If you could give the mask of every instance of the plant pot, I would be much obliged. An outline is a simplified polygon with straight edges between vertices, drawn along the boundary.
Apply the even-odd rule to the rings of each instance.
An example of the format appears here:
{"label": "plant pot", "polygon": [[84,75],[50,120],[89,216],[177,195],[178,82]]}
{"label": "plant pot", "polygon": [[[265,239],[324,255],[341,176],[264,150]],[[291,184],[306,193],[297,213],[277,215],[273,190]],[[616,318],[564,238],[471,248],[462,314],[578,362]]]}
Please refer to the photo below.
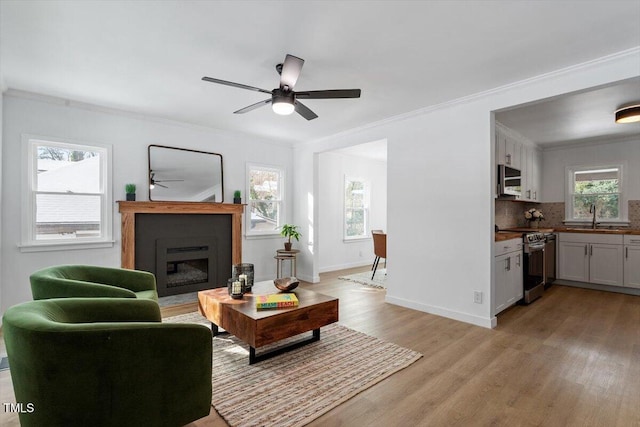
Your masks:
{"label": "plant pot", "polygon": [[241,198],[235,198],[234,196],[233,201],[233,203],[236,204],[241,204],[242,202]]}
{"label": "plant pot", "polygon": [[286,251],[291,251],[292,247],[292,243],[288,242],[285,242],[284,245]]}
{"label": "plant pot", "polygon": [[127,193],[126,196],[126,201],[135,201],[136,199],[136,194],[134,193]]}

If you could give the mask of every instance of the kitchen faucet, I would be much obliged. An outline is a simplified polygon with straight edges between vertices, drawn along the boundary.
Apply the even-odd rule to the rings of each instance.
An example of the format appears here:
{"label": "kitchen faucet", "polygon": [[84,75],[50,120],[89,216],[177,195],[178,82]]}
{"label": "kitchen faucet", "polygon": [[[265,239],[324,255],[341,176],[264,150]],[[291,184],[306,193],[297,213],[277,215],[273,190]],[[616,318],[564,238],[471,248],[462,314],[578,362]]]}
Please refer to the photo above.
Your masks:
{"label": "kitchen faucet", "polygon": [[596,206],[595,204],[591,204],[589,213],[591,213],[593,214],[592,219],[592,229],[596,229]]}

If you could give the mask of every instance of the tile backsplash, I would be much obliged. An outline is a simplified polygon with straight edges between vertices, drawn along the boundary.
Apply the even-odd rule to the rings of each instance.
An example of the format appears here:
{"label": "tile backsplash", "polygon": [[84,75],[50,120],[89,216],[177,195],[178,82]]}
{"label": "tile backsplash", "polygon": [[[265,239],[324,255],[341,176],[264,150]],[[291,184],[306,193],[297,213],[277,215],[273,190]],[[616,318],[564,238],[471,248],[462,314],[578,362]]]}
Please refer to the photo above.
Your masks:
{"label": "tile backsplash", "polygon": [[[540,226],[553,228],[563,226],[565,202],[545,203],[528,203],[499,200],[495,200],[495,218],[496,224],[501,229],[513,227],[525,227],[529,225],[524,218],[524,212],[533,207],[537,208],[543,212],[545,219]],[[636,229],[640,229],[640,200],[632,200],[628,202],[628,210],[630,223],[629,228]]]}

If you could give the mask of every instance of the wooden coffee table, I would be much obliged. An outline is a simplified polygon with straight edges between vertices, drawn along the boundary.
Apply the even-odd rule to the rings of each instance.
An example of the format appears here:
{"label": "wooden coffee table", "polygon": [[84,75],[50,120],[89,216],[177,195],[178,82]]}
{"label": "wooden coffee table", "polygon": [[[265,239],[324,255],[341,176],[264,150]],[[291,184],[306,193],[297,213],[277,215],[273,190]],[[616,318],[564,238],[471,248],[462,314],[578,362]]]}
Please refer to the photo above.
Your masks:
{"label": "wooden coffee table", "polygon": [[[229,295],[226,287],[202,291],[198,292],[199,310],[212,324],[212,334],[217,336],[219,327],[232,334],[250,346],[249,364],[252,364],[319,340],[321,327],[338,321],[338,298],[328,296],[304,289],[297,288],[293,291],[299,300],[299,306],[294,308],[257,310],[255,296],[271,294],[279,292],[271,281],[253,283],[252,291],[239,300],[232,299]],[[312,330],[312,337],[256,355],[256,349]]]}

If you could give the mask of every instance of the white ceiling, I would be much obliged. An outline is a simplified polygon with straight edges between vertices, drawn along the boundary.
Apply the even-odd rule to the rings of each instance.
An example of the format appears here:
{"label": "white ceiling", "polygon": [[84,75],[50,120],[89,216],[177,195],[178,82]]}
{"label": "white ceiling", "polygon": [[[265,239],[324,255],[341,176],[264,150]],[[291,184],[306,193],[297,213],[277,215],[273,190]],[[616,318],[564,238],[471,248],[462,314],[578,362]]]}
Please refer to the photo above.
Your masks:
{"label": "white ceiling", "polygon": [[[640,1],[351,1],[347,2],[295,1],[0,1],[0,76],[4,88],[27,91],[139,113],[294,143],[313,140],[435,104],[476,93],[617,52],[640,46]],[[203,82],[204,75],[272,90],[279,80],[274,67],[288,52],[307,60],[295,90],[362,88],[361,99],[309,100],[305,104],[320,116],[309,122],[297,115],[277,116],[267,107],[239,116],[231,112],[265,98],[264,94]]]}
{"label": "white ceiling", "polygon": [[640,77],[613,84],[543,100],[527,105],[496,113],[495,117],[497,121],[535,142],[543,148],[560,144],[564,145],[588,142],[593,140],[616,139],[640,135],[640,123],[618,124],[614,122],[615,112],[619,107],[640,103]]}

